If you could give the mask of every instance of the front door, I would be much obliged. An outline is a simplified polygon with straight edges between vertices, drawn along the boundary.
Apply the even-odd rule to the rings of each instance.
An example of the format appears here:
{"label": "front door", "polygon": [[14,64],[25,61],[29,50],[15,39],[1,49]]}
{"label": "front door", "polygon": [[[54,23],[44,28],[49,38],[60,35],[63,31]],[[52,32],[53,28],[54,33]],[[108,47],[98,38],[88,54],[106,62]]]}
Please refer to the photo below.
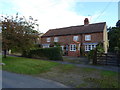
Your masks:
{"label": "front door", "polygon": [[67,57],[69,49],[69,45],[65,45],[65,54]]}

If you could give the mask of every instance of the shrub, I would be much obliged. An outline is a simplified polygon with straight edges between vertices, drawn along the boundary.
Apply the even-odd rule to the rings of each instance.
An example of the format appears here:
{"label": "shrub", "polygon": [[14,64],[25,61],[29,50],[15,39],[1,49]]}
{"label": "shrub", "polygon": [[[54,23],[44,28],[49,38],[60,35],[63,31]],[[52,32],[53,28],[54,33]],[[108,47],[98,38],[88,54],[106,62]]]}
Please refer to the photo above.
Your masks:
{"label": "shrub", "polygon": [[94,53],[96,49],[97,51],[97,55],[100,56],[104,53],[104,51],[102,43],[99,43],[95,49],[94,47],[94,49],[89,51],[87,55],[88,59],[93,59],[94,57]]}
{"label": "shrub", "polygon": [[88,59],[93,59],[94,55],[94,51],[96,50],[90,50],[87,55]]}
{"label": "shrub", "polygon": [[[51,60],[62,60],[61,49],[61,47],[52,47],[50,48],[43,48],[30,50],[29,52],[25,52],[24,55],[26,57],[39,57],[42,58],[40,57],[44,58],[43,57],[47,58]],[[25,53],[26,53],[26,54],[25,55]]]}

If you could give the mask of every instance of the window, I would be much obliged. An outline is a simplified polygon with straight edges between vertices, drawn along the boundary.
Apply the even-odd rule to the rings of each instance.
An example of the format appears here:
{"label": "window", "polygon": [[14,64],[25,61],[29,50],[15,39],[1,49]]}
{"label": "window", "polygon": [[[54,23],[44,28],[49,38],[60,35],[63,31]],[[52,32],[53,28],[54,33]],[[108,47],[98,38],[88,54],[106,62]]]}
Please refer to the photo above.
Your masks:
{"label": "window", "polygon": [[43,48],[49,48],[50,44],[42,44]]}
{"label": "window", "polygon": [[73,39],[74,41],[78,41],[78,36],[74,36]]}
{"label": "window", "polygon": [[85,41],[90,41],[91,39],[91,35],[85,35]]}
{"label": "window", "polygon": [[70,51],[76,51],[76,44],[71,44],[70,47]]}
{"label": "window", "polygon": [[54,37],[54,42],[58,42],[58,37]]}
{"label": "window", "polygon": [[50,42],[50,38],[47,38],[47,42]]}
{"label": "window", "polygon": [[90,45],[85,45],[85,51],[89,51],[95,48],[97,46],[93,44],[88,44]]}

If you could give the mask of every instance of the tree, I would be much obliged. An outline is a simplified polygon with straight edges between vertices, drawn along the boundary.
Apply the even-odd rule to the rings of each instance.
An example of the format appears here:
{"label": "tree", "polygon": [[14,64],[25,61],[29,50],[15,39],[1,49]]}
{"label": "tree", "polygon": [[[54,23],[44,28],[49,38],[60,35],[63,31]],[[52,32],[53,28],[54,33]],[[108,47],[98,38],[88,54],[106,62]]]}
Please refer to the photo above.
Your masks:
{"label": "tree", "polygon": [[37,20],[35,20],[30,16],[28,20],[23,16],[24,17],[19,17],[17,13],[15,17],[11,16],[7,16],[3,17],[2,15],[3,20],[2,21],[2,49],[4,52],[4,57],[6,57],[6,51],[11,49],[12,51],[13,49],[16,50],[23,52],[26,50],[28,50],[33,46],[34,42],[36,39],[37,37],[38,39],[38,31],[34,30],[36,25],[37,26],[39,25],[35,23],[37,23]]}
{"label": "tree", "polygon": [[113,28],[109,28],[108,34],[109,42],[109,51],[110,51],[114,52],[116,47],[119,49],[120,49],[120,27],[111,27]]}
{"label": "tree", "polygon": [[117,24],[116,22],[116,27],[119,27],[120,29],[120,20],[118,20]]}

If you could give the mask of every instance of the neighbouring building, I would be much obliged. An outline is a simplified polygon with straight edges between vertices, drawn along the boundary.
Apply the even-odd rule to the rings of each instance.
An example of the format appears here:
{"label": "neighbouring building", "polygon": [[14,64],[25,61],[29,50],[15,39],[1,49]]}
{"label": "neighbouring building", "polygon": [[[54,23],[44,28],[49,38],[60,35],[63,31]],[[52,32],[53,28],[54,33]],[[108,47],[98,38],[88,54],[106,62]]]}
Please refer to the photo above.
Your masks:
{"label": "neighbouring building", "polygon": [[39,32],[38,37],[35,41],[35,44],[39,44],[40,46],[41,42],[41,36],[45,33],[40,33]]}
{"label": "neighbouring building", "polygon": [[53,48],[55,42],[56,43],[60,44],[65,55],[72,56],[79,56],[81,55],[80,50],[85,50],[83,51],[87,52],[91,50],[96,47],[97,44],[101,42],[102,44],[103,42],[103,46],[105,53],[107,53],[108,47],[108,38],[107,33],[106,22],[97,23],[91,24],[89,24],[89,22],[88,18],[85,18],[84,23],[84,25],[74,26],[67,27],[55,29],[52,29],[46,32],[41,38],[41,43],[43,48],[48,48],[52,46]]}

